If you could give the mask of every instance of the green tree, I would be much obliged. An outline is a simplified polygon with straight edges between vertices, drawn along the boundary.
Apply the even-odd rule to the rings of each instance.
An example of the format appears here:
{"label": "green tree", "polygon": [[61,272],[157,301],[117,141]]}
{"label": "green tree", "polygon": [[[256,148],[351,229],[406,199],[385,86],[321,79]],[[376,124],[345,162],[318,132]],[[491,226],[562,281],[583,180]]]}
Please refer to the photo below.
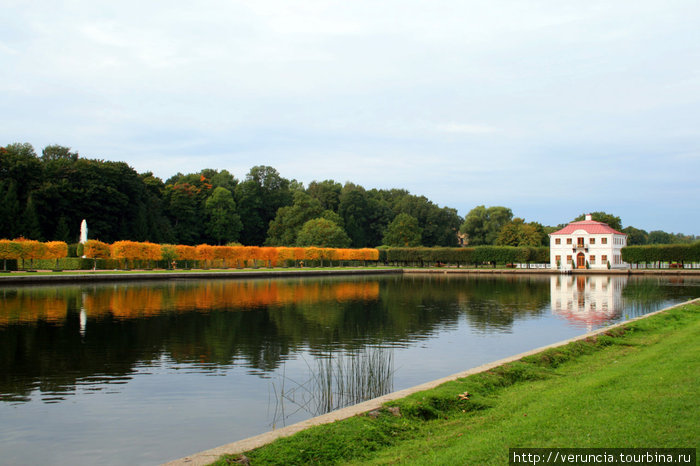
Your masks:
{"label": "green tree", "polygon": [[45,162],[55,160],[59,160],[63,159],[65,160],[76,161],[80,155],[76,152],[71,152],[71,148],[58,145],[50,145],[45,147],[42,151],[41,159]]}
{"label": "green tree", "polygon": [[12,179],[0,180],[0,238],[17,238],[21,233],[21,223],[20,204],[17,195],[16,182]]}
{"label": "green tree", "polygon": [[57,224],[55,232],[53,237],[55,241],[62,241],[66,243],[71,243],[70,231],[68,226],[67,221],[65,216],[60,216]]}
{"label": "green tree", "polygon": [[219,245],[237,241],[240,232],[242,228],[242,224],[239,216],[236,212],[236,205],[232,194],[228,189],[221,187],[216,187],[205,203],[205,209],[208,219],[207,232]]}
{"label": "green tree", "polygon": [[335,212],[331,210],[325,210],[321,213],[320,218],[324,218],[333,222],[340,226],[340,227],[344,229],[344,222],[341,216]]}
{"label": "green tree", "polygon": [[500,206],[495,206],[487,208],[482,205],[474,208],[466,215],[465,219],[460,228],[460,232],[466,235],[469,246],[486,245],[494,245],[503,226],[510,222],[513,217],[511,209]]}
{"label": "green tree", "polygon": [[32,145],[28,143],[14,143],[0,149],[0,180],[13,180],[16,184],[16,193],[20,205],[25,205],[30,192],[36,188],[41,183],[42,175],[41,161],[37,156]]}
{"label": "green tree", "polygon": [[542,240],[543,232],[539,231],[536,225],[525,223],[523,218],[515,218],[510,222],[502,227],[496,242],[497,245],[508,246],[530,246],[535,247],[542,245]]}
{"label": "green tree", "polygon": [[249,172],[245,180],[237,185],[235,195],[240,217],[243,223],[243,229],[240,236],[241,243],[248,245],[262,245],[266,238],[269,227],[270,221],[274,219],[279,208],[292,204],[292,194],[290,190],[290,181],[280,176],[274,168],[267,166],[254,166]]}
{"label": "green tree", "polygon": [[351,241],[347,234],[340,226],[329,220],[323,218],[311,219],[303,225],[297,237],[297,246],[310,246],[334,248],[345,248],[349,246]]}
{"label": "green tree", "polygon": [[644,230],[640,229],[630,226],[620,230],[628,236],[627,241],[627,245],[646,245],[648,242],[648,233]]}
{"label": "green tree", "polygon": [[27,200],[26,207],[23,216],[23,236],[26,238],[38,241],[43,241],[44,239],[42,235],[37,212],[31,193]]}
{"label": "green tree", "polygon": [[205,215],[202,208],[204,192],[201,187],[187,183],[177,183],[173,185],[166,185],[165,201],[168,215],[172,224],[175,237],[178,243],[191,245],[201,242],[205,233],[206,225],[201,220]]}
{"label": "green tree", "polygon": [[200,179],[202,176],[209,181],[213,188],[222,187],[227,189],[233,193],[239,181],[229,172],[226,170],[205,169],[200,172]]}
{"label": "green tree", "polygon": [[365,247],[369,245],[368,241],[369,237],[371,211],[368,196],[366,190],[362,187],[349,182],[343,187],[339,200],[338,213],[343,219],[345,226],[345,230],[350,238],[352,247]]}
{"label": "green tree", "polygon": [[389,225],[386,230],[383,241],[383,245],[398,247],[415,247],[421,245],[421,238],[422,230],[419,225],[418,220],[414,217],[405,213],[401,213],[395,217],[393,221]]}
{"label": "green tree", "polygon": [[649,232],[648,239],[648,244],[671,244],[671,235],[665,231],[657,230]]}
{"label": "green tree", "polygon": [[323,209],[319,200],[312,197],[303,191],[296,191],[293,196],[294,200],[294,204],[290,206],[286,206],[279,208],[275,217],[270,223],[268,231],[268,236],[265,244],[271,246],[291,246],[295,244],[298,233],[302,227],[307,221],[321,216]]}
{"label": "green tree", "polygon": [[340,197],[343,186],[339,183],[332,180],[326,180],[322,181],[312,181],[307,188],[307,193],[312,197],[319,200],[324,210],[329,210],[337,212],[340,201]]}
{"label": "green tree", "polygon": [[[622,231],[622,223],[620,217],[600,211],[598,212],[592,212],[591,214],[592,220],[605,223],[612,228],[618,231]],[[581,214],[572,221],[581,221],[585,219],[585,214]]]}

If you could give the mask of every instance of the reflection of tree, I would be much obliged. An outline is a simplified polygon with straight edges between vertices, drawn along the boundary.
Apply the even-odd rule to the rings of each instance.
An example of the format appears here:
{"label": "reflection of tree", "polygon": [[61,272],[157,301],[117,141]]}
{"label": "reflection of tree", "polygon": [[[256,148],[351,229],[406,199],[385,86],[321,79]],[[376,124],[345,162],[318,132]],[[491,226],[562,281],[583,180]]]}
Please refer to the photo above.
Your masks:
{"label": "reflection of tree", "polygon": [[[516,319],[541,313],[549,302],[549,278],[481,277],[427,275],[423,276],[399,276],[273,280],[216,280],[85,286],[0,288],[0,397],[25,397],[38,388],[43,392],[70,392],[95,377],[127,377],[138,365],[166,357],[178,363],[194,364],[202,369],[237,363],[264,373],[274,371],[290,355],[303,350],[318,354],[341,351],[351,354],[371,345],[377,346],[401,344],[456,326],[463,314],[473,328],[483,331],[507,331]],[[623,292],[640,305],[651,301],[642,298],[646,286],[654,285],[675,300],[692,293],[692,287],[631,280],[632,289]],[[88,322],[81,327],[80,313],[83,308]]]}
{"label": "reflection of tree", "polygon": [[480,331],[508,331],[517,318],[540,315],[549,303],[549,278],[540,276],[478,276],[480,277],[439,275],[416,276],[402,279],[401,292],[403,300],[412,299],[424,306],[430,303],[439,303],[455,322],[461,313],[465,314],[471,326]]}
{"label": "reflection of tree", "polygon": [[622,296],[626,304],[626,316],[631,318],[640,316],[659,308],[658,302],[678,302],[700,296],[700,279],[696,277],[671,277],[661,279],[657,277],[631,277],[622,292]]}

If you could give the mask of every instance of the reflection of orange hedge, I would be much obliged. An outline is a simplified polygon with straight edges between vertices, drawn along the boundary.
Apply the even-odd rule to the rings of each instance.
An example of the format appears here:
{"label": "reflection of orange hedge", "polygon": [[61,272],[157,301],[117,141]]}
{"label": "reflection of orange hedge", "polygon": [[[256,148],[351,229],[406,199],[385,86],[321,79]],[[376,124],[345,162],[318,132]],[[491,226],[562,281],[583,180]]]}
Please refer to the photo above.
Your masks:
{"label": "reflection of orange hedge", "polygon": [[30,293],[26,294],[21,293],[13,296],[0,299],[0,327],[13,323],[36,322],[40,320],[44,320],[50,322],[61,322],[65,321],[67,313],[67,303],[66,299],[54,295],[48,296],[34,296]]}
{"label": "reflection of orange hedge", "polygon": [[[185,312],[196,309],[202,311],[213,309],[249,308],[300,303],[341,302],[352,300],[370,301],[379,299],[379,283],[375,281],[327,283],[314,282],[306,284],[271,281],[258,282],[232,281],[202,282],[195,287],[180,288],[176,285],[156,288],[144,287],[127,287],[105,288],[84,296],[82,305],[89,317],[96,318],[109,314],[121,319],[148,317],[171,311]],[[57,322],[65,321],[68,307],[67,299],[56,295],[42,296],[26,293],[0,298],[0,326],[12,323],[35,322],[42,319]]]}

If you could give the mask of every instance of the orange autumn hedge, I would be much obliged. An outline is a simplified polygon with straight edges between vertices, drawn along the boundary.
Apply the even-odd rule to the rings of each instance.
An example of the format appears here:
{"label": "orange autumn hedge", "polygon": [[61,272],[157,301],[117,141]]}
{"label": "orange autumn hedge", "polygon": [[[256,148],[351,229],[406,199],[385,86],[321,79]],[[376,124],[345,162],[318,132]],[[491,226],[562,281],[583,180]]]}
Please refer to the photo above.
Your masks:
{"label": "orange autumn hedge", "polygon": [[[226,267],[262,266],[273,267],[289,261],[378,261],[380,251],[369,248],[360,249],[338,248],[230,246],[215,246],[203,244],[197,246],[175,245],[162,245],[148,242],[118,241],[110,245],[96,240],[87,240],[82,251],[85,257],[95,259],[114,259],[124,261],[149,261],[168,260],[191,261],[198,260],[208,265],[215,261],[219,261]],[[66,257],[68,250],[66,243],[56,241],[46,243],[20,238],[15,240],[0,240],[0,259],[57,259]]]}

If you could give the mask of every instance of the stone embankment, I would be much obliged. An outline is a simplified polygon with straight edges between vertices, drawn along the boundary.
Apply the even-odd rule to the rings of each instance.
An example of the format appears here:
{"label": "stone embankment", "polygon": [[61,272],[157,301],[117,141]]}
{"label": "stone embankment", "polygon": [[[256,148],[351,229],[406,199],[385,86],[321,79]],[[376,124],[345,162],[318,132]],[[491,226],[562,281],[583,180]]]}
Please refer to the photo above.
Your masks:
{"label": "stone embankment", "polygon": [[388,274],[444,274],[467,275],[471,274],[488,275],[558,275],[564,273],[576,275],[639,275],[700,276],[700,269],[618,269],[602,270],[582,269],[564,272],[557,270],[540,268],[394,268],[368,267],[360,269],[350,269],[336,268],[325,270],[321,269],[259,270],[186,271],[134,272],[117,272],[111,273],[106,271],[88,272],[65,271],[60,273],[47,274],[11,273],[0,274],[0,285],[35,284],[80,283],[122,281],[144,281],[198,279],[239,279],[262,278],[282,278],[312,276],[342,276]]}

